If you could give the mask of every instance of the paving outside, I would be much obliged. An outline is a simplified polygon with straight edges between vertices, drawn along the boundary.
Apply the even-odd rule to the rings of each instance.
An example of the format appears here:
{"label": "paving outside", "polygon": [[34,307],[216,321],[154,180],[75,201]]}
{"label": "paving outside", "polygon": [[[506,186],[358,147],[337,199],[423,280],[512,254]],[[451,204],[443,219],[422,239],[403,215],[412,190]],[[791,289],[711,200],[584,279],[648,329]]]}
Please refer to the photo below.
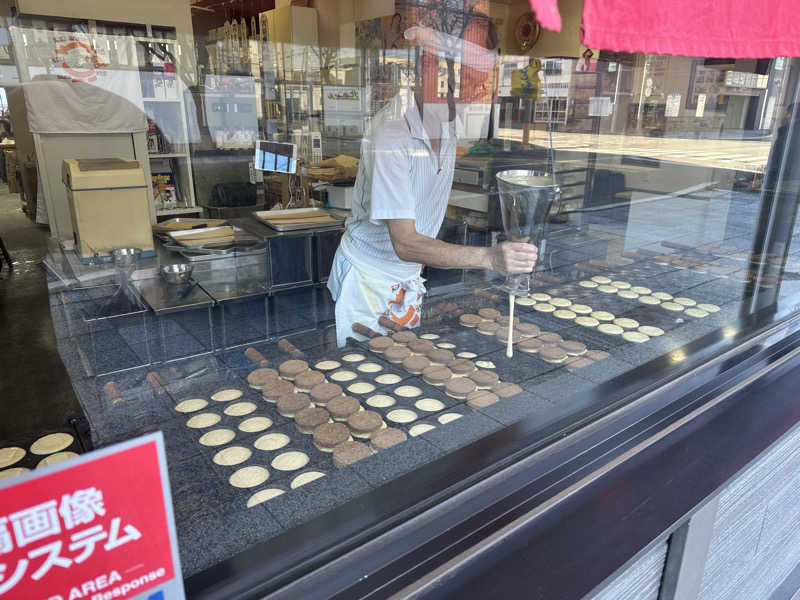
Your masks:
{"label": "paving outside", "polygon": [[0,184],[0,233],[14,263],[14,270],[10,271],[5,264],[0,272],[0,338],[2,342],[2,361],[0,365],[0,410],[3,416],[0,420],[0,444],[46,431],[63,427],[68,415],[80,415],[81,410],[58,352],[51,317],[46,277],[39,263],[46,252],[49,235],[48,229],[29,220],[22,211],[19,195],[8,193],[7,186]]}

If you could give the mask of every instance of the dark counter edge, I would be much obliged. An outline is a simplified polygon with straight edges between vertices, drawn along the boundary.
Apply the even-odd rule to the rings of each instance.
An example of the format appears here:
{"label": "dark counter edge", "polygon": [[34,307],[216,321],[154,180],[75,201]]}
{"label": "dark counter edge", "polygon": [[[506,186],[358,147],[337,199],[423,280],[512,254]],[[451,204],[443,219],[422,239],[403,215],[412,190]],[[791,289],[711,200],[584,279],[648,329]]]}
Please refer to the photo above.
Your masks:
{"label": "dark counter edge", "polygon": [[[541,513],[535,509],[637,445],[754,375],[769,371],[771,365],[800,347],[800,319],[764,311],[741,319],[739,334],[731,337],[718,330],[683,347],[684,354],[694,358],[693,366],[675,371],[666,355],[586,392],[606,401],[604,416],[598,417],[596,408],[566,422],[555,423],[543,432],[533,419],[522,420],[383,485],[311,521],[192,576],[185,581],[189,598],[330,597],[384,597],[419,581],[438,568],[446,570],[414,597],[531,592],[534,578],[536,598],[581,598],[637,555],[656,538],[663,538],[676,524],[800,420],[800,405],[792,402],[792,394],[761,395],[763,402],[747,402],[741,390],[647,449],[595,479]],[[477,551],[450,566],[442,566],[518,519],[522,520],[488,556]],[[785,364],[748,384],[786,387]],[[800,364],[795,356],[788,363]]]}

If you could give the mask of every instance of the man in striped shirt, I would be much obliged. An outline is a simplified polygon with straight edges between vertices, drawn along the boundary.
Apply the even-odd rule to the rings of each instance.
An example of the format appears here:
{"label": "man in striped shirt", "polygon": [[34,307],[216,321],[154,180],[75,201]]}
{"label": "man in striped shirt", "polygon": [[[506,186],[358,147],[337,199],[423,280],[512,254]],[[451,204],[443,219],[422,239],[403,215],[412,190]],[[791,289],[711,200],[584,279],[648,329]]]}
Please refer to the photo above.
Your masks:
{"label": "man in striped shirt", "polygon": [[[417,84],[415,93],[403,103],[400,97],[374,117],[369,135],[362,141],[361,159],[355,185],[352,212],[335,257],[328,284],[336,305],[337,342],[342,347],[348,337],[360,338],[351,328],[356,322],[378,331],[384,330],[377,322],[382,315],[406,327],[417,327],[420,321],[420,306],[425,290],[420,273],[423,265],[441,268],[480,268],[493,270],[505,275],[532,272],[537,258],[537,247],[527,243],[505,242],[493,247],[474,247],[447,243],[436,239],[445,215],[452,183],[456,156],[455,116],[457,112],[453,92],[453,69],[450,61],[447,102],[425,102],[432,92],[425,87],[437,83],[438,77],[425,77],[421,70],[425,60],[417,60]],[[426,27],[413,27],[406,31],[406,38],[422,46],[438,67],[439,56],[455,48],[462,63],[461,76],[464,81],[466,57],[471,57],[471,67],[490,72],[494,54],[464,39],[458,40]]]}

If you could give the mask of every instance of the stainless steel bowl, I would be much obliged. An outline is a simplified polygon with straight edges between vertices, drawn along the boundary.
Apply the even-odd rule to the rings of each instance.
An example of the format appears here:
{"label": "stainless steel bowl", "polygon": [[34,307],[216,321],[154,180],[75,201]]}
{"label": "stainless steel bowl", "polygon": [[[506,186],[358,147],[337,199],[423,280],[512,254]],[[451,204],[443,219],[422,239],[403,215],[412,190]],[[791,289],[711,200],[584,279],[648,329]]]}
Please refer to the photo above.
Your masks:
{"label": "stainless steel bowl", "polygon": [[180,284],[190,281],[193,268],[193,266],[188,264],[173,264],[171,265],[163,266],[160,270],[162,276],[168,284]]}
{"label": "stainless steel bowl", "polygon": [[121,248],[113,250],[112,255],[115,266],[126,267],[138,261],[141,255],[142,250],[138,248]]}

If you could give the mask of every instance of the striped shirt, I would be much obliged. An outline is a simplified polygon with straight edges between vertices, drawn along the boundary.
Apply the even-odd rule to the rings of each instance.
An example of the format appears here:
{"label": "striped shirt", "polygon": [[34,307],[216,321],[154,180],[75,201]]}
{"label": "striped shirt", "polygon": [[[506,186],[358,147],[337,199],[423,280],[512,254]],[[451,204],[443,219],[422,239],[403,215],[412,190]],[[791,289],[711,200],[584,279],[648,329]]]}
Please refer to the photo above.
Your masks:
{"label": "striped shirt", "polygon": [[387,268],[419,273],[420,264],[401,261],[394,251],[385,219],[413,219],[418,233],[433,238],[437,236],[445,215],[453,179],[457,141],[452,123],[442,123],[440,155],[438,159],[424,128],[415,100],[411,99],[404,113],[398,116],[389,106],[375,117],[369,134],[362,142],[360,163],[355,185],[352,215],[347,221],[344,248],[353,263],[365,258],[378,267],[388,262]]}

